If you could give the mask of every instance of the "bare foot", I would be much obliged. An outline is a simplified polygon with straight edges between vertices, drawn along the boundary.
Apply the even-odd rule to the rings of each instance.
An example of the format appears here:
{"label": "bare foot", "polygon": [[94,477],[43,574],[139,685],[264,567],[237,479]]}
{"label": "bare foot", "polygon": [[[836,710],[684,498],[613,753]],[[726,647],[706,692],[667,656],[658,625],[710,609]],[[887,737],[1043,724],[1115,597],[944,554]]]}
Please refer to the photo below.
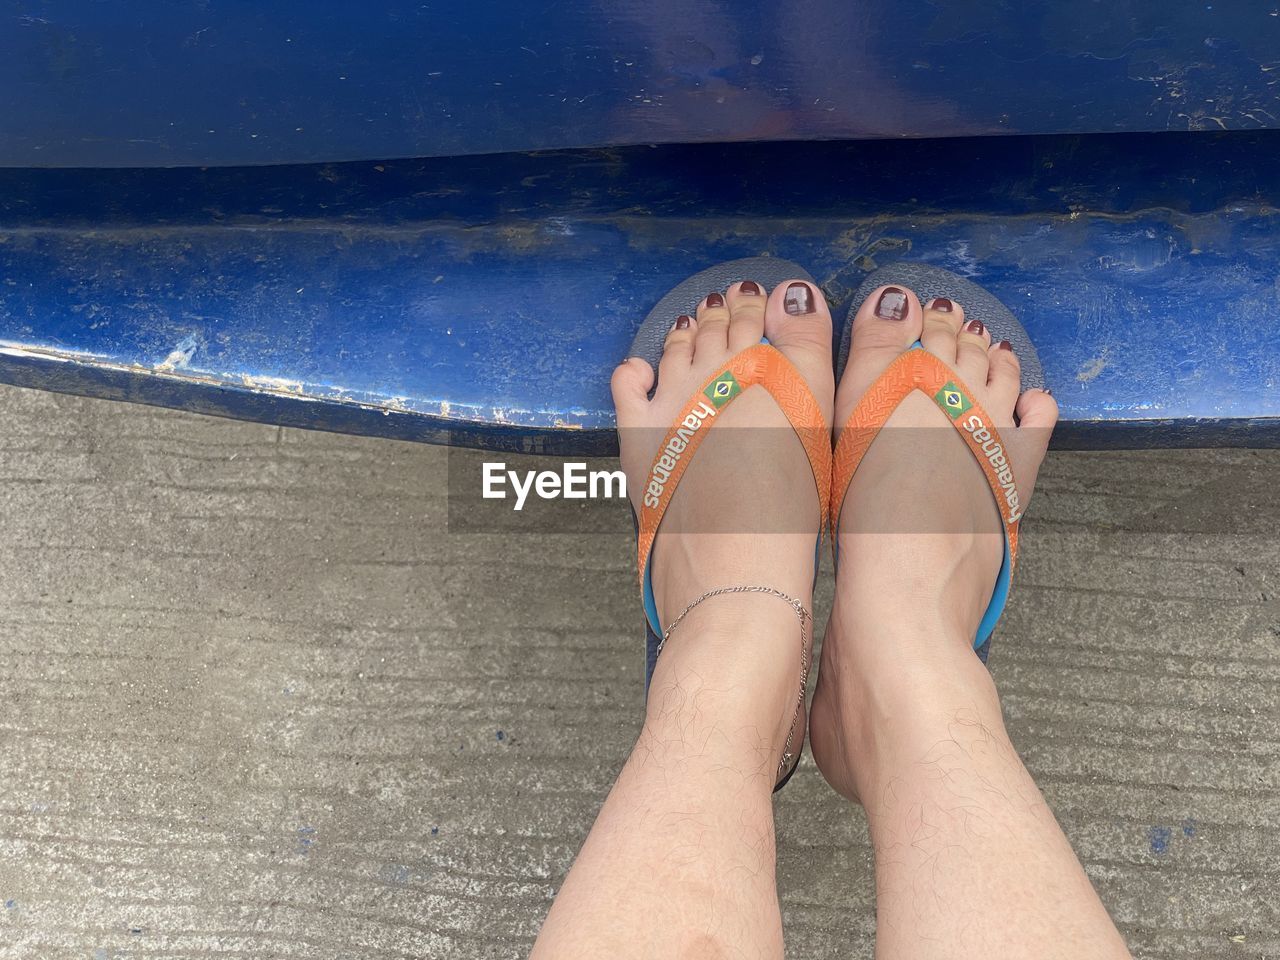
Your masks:
{"label": "bare foot", "polygon": [[[651,561],[653,591],[663,628],[693,600],[718,587],[745,584],[770,586],[811,606],[816,539],[819,533],[819,499],[812,470],[800,440],[771,396],[762,388],[750,387],[723,410],[688,465],[661,524]],[[691,396],[736,354],[766,337],[800,371],[829,423],[833,396],[830,313],[819,290],[798,279],[778,286],[768,296],[755,282],[745,281],[703,299],[694,318],[680,317],[667,337],[654,398],[647,398],[655,376],[646,362],[634,357],[618,368],[612,382],[619,426],[622,465],[637,513],[660,442]],[[689,677],[712,683],[742,704],[742,716],[777,716],[777,729],[760,731],[760,749],[776,762],[795,715],[795,693],[802,665],[795,612],[776,598],[752,593],[713,598],[697,606],[663,650],[652,679],[648,711],[663,710],[677,690],[689,691]],[[804,732],[803,713],[793,734],[797,751]],[[778,705],[762,715],[758,709],[762,697]]]}
{"label": "bare foot", "polygon": [[[844,795],[856,800],[871,771],[855,769],[855,756],[866,767],[886,721],[900,729],[911,724],[936,700],[938,683],[964,696],[994,694],[988,673],[972,651],[975,633],[990,600],[1004,553],[1000,520],[992,493],[973,455],[932,399],[916,391],[905,399],[872,444],[852,480],[840,515],[836,602],[823,647],[818,684],[810,716],[813,755],[829,783]],[[925,310],[911,291],[888,286],[872,293],[855,317],[849,361],[837,390],[835,422],[838,428],[884,369],[916,340],[959,374],[1000,430],[1024,504],[1029,497],[1057,415],[1056,402],[1042,389],[1019,395],[1019,360],[1006,343],[994,344],[980,322],[965,323],[962,305],[935,299]]]}

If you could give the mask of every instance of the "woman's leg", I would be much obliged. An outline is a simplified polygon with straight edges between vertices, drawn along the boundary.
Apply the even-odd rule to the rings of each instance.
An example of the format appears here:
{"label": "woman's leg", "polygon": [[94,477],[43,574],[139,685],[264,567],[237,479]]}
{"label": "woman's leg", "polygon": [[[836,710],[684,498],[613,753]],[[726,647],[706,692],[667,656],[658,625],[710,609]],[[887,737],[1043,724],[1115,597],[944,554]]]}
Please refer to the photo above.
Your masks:
{"label": "woman's leg", "polygon": [[[775,884],[775,855],[771,792],[796,708],[804,655],[797,613],[780,598],[757,594],[733,594],[705,600],[678,626],[659,659],[651,684],[643,728],[544,924],[533,953],[534,958],[781,957],[781,924]],[[652,560],[655,595],[664,626],[697,598],[719,586],[767,586],[799,599],[810,609],[819,508],[815,483],[802,446],[769,394],[752,387],[724,410],[691,461],[666,514]],[[799,368],[829,419],[832,395],[830,318],[820,293],[802,282],[780,285],[771,295],[747,282],[704,300],[695,319],[675,325],[668,339],[654,399],[646,398],[654,376],[642,360],[625,363],[614,377],[622,460],[632,494],[642,490],[658,443],[689,397],[733,354],[767,336]],[[804,729],[802,712],[794,735],[797,749]]]}
{"label": "woman's leg", "polygon": [[[857,471],[841,519],[837,597],[826,639],[811,721],[814,756],[832,786],[865,806],[876,856],[878,958],[1125,958],[1129,953],[1045,802],[1007,737],[993,681],[970,647],[1000,567],[1002,539],[991,493],[971,454],[932,400],[915,393],[895,413]],[[1018,364],[1012,351],[991,343],[985,331],[963,323],[962,306],[944,301],[925,311],[910,293],[875,293],[857,316],[850,364],[836,395],[838,425],[874,378],[907,344],[922,336],[924,346],[956,369],[1000,428],[1024,500],[1029,495],[1058,412],[1052,399],[1039,390],[1018,397]]]}
{"label": "woman's leg", "polygon": [[681,626],[689,632],[663,652],[652,688],[643,729],[559,894],[540,935],[534,957],[782,957],[782,930],[776,892],[772,792],[786,724],[799,674],[795,615],[777,599],[755,596],[708,601]]}

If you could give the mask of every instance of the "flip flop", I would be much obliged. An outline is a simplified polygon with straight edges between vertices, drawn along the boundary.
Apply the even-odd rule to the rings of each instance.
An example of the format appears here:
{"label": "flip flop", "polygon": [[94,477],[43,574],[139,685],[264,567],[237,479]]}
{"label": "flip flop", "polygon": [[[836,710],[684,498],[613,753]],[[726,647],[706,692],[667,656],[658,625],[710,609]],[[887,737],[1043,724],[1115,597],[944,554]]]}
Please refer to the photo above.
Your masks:
{"label": "flip flop", "polygon": [[[918,339],[869,386],[846,423],[834,450],[830,522],[833,551],[845,494],[861,459],[880,430],[906,396],[916,389],[930,397],[948,418],[981,466],[1001,514],[1004,537],[1004,556],[993,593],[974,638],[973,649],[985,664],[989,652],[992,632],[1006,604],[1016,559],[1022,506],[1002,441],[992,419],[978,403],[957,372],[926,351]],[[1008,340],[1018,355],[1021,369],[1021,390],[1044,387],[1044,376],[1039,357],[1024,328],[1002,302],[984,288],[950,271],[920,263],[894,263],[868,275],[855,294],[836,355],[837,383],[843,374],[849,354],[854,316],[861,305],[879,286],[894,285],[913,290],[923,305],[936,297],[948,298],[963,305],[966,320],[981,320],[991,333],[992,341]]]}
{"label": "flip flop", "polygon": [[[739,352],[713,373],[690,398],[660,444],[649,474],[650,486],[639,516],[633,515],[636,528],[639,578],[646,623],[646,694],[653,675],[663,631],[653,591],[649,561],[661,521],[684,472],[719,413],[751,386],[759,385],[769,392],[801,440],[813,471],[820,505],[821,525],[815,548],[815,581],[821,545],[821,530],[826,526],[831,458],[828,425],[803,376],[778,349],[764,340]],[[804,269],[786,260],[758,257],[726,262],[691,276],[665,295],[643,321],[627,356],[644,358],[656,372],[667,335],[676,316],[693,313],[708,291],[722,291],[740,280],[751,279],[770,289],[787,280],[802,278],[818,289],[818,285]],[[784,787],[797,767],[804,739],[790,751],[796,760],[774,787],[775,791]]]}

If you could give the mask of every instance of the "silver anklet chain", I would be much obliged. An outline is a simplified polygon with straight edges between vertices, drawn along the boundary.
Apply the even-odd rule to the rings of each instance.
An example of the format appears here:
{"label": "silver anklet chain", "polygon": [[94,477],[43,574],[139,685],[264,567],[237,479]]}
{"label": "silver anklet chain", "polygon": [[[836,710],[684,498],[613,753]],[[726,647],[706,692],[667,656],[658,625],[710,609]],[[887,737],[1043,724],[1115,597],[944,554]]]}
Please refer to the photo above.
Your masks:
{"label": "silver anklet chain", "polygon": [[791,750],[797,723],[803,706],[810,664],[809,629],[812,615],[801,601],[773,588],[765,586],[738,585],[718,588],[707,592],[693,600],[667,627],[658,645],[655,659],[659,656],[673,632],[693,609],[706,600],[726,594],[755,593],[776,597],[787,603],[796,613],[801,625],[801,652],[802,668],[796,709],[784,745],[784,751],[776,772],[780,776],[793,758]]}

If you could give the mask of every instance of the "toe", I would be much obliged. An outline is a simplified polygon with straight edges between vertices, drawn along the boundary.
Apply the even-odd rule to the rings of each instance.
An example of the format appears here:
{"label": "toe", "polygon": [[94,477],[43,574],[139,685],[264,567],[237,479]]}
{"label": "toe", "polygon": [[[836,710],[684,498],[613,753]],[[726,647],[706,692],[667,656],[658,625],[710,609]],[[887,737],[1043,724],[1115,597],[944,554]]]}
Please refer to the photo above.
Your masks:
{"label": "toe", "polygon": [[764,334],[764,319],[767,300],[760,285],[754,281],[746,280],[732,285],[727,292],[726,299],[730,313],[728,346],[731,351],[736,352],[759,343]]}
{"label": "toe", "polygon": [[1012,449],[1015,456],[1014,468],[1019,485],[1030,489],[1037,477],[1039,468],[1046,454],[1051,435],[1059,417],[1059,410],[1056,402],[1047,390],[1033,389],[1025,392],[1016,401],[1016,412],[1019,422],[1013,437],[1015,444]]}
{"label": "toe", "polygon": [[1017,399],[1016,408],[1020,430],[1034,431],[1043,434],[1043,448],[1047,449],[1049,435],[1058,421],[1059,411],[1057,403],[1047,390],[1033,389],[1025,392]]}
{"label": "toe", "polygon": [[695,337],[698,333],[698,322],[687,315],[680,315],[673,324],[664,342],[663,353],[659,363],[659,381],[679,376],[689,368],[693,358]]}
{"label": "toe", "polygon": [[956,361],[957,335],[965,322],[963,307],[947,298],[939,297],[933,299],[923,306],[922,331],[920,338],[923,347],[948,365],[954,365]]}
{"label": "toe", "polygon": [[848,365],[842,380],[842,390],[852,390],[853,395],[860,395],[893,360],[920,337],[922,326],[922,310],[914,293],[902,287],[887,286],[875,290],[863,303],[854,317]]}
{"label": "toe", "polygon": [[713,350],[721,352],[727,348],[730,313],[725,296],[718,292],[710,292],[698,306],[696,313],[697,331],[695,337],[695,348]]}
{"label": "toe", "polygon": [[652,388],[656,375],[650,364],[640,357],[629,357],[614,370],[611,380],[611,389],[616,410],[619,426],[625,426],[639,417],[648,401],[648,392]]}
{"label": "toe", "polygon": [[1008,340],[1003,340],[991,345],[988,351],[987,408],[1000,427],[1013,424],[1013,413],[1020,385],[1020,365],[1016,354]]}
{"label": "toe", "polygon": [[764,332],[771,342],[786,352],[796,351],[822,359],[830,366],[832,320],[827,303],[821,291],[815,285],[799,279],[781,282],[772,292],[767,301],[764,326]]}
{"label": "toe", "polygon": [[983,323],[977,320],[970,320],[963,325],[956,337],[956,355],[955,368],[966,383],[973,387],[979,387],[986,384],[988,376],[990,336]]}
{"label": "toe", "polygon": [[802,279],[794,279],[777,284],[767,299],[764,320],[764,333],[771,343],[784,353],[806,379],[826,418],[830,419],[834,390],[832,356],[832,321],[827,301],[816,285]]}
{"label": "toe", "polygon": [[922,309],[914,293],[902,287],[888,286],[874,290],[855,314],[851,345],[851,351],[865,352],[869,350],[888,349],[896,355],[919,339],[922,328]]}

